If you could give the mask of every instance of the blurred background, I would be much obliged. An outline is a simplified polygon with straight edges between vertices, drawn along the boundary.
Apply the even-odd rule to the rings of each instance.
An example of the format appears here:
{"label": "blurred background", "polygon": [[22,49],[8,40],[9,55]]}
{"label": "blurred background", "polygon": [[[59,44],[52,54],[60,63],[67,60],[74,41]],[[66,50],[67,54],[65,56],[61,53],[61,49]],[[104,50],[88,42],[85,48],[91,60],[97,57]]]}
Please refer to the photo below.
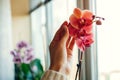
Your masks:
{"label": "blurred background", "polygon": [[[119,59],[120,53],[119,46],[120,42],[119,33],[120,35],[119,20],[120,16],[119,9],[119,0],[114,1],[114,0],[108,1],[110,0],[0,0],[0,80],[14,80],[14,64],[12,60],[12,56],[10,54],[10,50],[16,48],[16,43],[22,40],[23,40],[31,44],[34,49],[35,56],[41,60],[44,70],[47,70],[49,66],[50,61],[49,60],[49,50],[48,48],[51,41],[56,31],[59,27],[65,20],[69,21],[69,17],[75,7],[78,7],[82,9],[89,9],[94,12],[93,13],[103,17],[106,19],[103,23],[103,25],[98,27],[94,26],[93,32],[95,33],[94,38],[95,38],[95,42],[94,43],[91,47],[87,49],[84,56],[84,60],[82,68],[83,68],[82,73],[82,80],[120,80],[120,57]],[[74,51],[74,55],[72,73],[70,77],[71,80],[74,80],[76,69],[76,63],[77,65],[79,51],[75,45]]]}
{"label": "blurred background", "polygon": [[[65,20],[69,21],[68,20],[68,16],[69,17],[73,10],[76,6],[76,1],[74,0],[68,1],[70,0],[53,0],[55,1],[49,0],[0,0],[0,80],[14,80],[14,75],[15,75],[14,71],[14,67],[13,58],[10,54],[10,50],[12,50],[16,48],[16,43],[17,43],[22,40],[27,42],[32,45],[32,46],[34,49],[35,56],[40,59],[43,66],[44,70],[47,70],[49,66],[50,61],[49,58],[49,49],[48,51],[49,46],[54,34],[56,31]],[[76,63],[75,66],[76,68]]]}

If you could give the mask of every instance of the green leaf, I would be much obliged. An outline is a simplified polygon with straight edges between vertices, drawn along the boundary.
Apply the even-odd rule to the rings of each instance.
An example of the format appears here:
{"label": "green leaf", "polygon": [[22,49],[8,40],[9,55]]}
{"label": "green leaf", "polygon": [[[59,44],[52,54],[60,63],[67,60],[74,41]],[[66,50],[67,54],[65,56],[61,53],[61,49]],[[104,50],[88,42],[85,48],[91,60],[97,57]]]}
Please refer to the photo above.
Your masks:
{"label": "green leaf", "polygon": [[30,69],[30,65],[28,64],[22,63],[21,66],[21,68],[24,74],[24,77],[25,79],[32,78],[32,74]]}
{"label": "green leaf", "polygon": [[37,59],[33,60],[30,64],[20,63],[22,64],[15,64],[15,79],[18,80],[40,80],[42,75],[43,75],[44,72],[43,67],[39,59]]}
{"label": "green leaf", "polygon": [[34,76],[40,79],[44,72],[43,67],[39,59],[34,59],[36,60],[33,60],[30,64],[33,69],[33,71],[35,75]]}
{"label": "green leaf", "polygon": [[29,64],[26,64],[22,63],[21,65],[22,71],[26,74],[28,74],[30,72],[29,69]]}

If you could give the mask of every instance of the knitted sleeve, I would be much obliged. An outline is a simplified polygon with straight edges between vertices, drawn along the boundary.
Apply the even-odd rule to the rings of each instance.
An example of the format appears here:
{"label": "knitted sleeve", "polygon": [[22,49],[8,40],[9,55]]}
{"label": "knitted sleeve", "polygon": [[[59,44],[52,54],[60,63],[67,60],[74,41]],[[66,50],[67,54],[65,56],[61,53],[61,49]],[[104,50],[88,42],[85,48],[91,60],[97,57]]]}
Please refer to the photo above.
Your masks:
{"label": "knitted sleeve", "polygon": [[64,74],[51,70],[47,70],[49,71],[46,71],[41,80],[67,80],[67,78]]}

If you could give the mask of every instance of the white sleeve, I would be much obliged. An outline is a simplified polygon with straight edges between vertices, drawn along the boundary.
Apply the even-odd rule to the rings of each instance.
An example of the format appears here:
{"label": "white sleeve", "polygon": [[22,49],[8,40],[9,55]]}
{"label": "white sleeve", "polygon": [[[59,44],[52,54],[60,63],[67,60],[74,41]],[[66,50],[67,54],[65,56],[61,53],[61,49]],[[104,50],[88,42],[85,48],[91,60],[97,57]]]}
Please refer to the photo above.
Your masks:
{"label": "white sleeve", "polygon": [[67,80],[67,76],[66,76],[63,74],[59,72],[51,70],[47,70],[49,71],[46,71],[41,80]]}

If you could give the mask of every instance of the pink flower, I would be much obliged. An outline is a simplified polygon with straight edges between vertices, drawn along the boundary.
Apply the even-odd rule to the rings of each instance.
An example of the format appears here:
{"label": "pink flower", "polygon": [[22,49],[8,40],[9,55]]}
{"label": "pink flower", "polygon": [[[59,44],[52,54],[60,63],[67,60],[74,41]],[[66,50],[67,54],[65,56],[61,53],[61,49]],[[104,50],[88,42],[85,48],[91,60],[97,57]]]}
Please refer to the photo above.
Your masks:
{"label": "pink flower", "polygon": [[13,56],[13,59],[14,63],[19,64],[20,63],[24,63],[29,64],[34,58],[33,52],[33,48],[27,43],[23,41],[20,41],[17,45],[17,49],[14,49],[14,50],[10,52]]}
{"label": "pink flower", "polygon": [[14,50],[10,52],[12,56],[13,55],[15,57],[17,53],[16,52],[15,50]]}
{"label": "pink flower", "polygon": [[83,27],[86,27],[92,25],[93,15],[91,11],[87,10],[82,11],[78,8],[75,8],[72,15],[71,15],[69,19],[70,21],[70,23],[74,28],[79,30],[80,29]]}
{"label": "pink flower", "polygon": [[78,38],[76,38],[76,43],[78,47],[81,51],[84,51],[86,47],[90,47],[90,45],[94,42],[93,39],[93,34],[86,34],[88,35],[81,36]]}
{"label": "pink flower", "polygon": [[25,56],[24,56],[23,60],[22,58],[23,63],[29,64],[34,58],[34,55],[27,55]]}
{"label": "pink flower", "polygon": [[[78,47],[81,51],[85,51],[85,48],[88,47],[94,42],[93,37],[92,29],[93,27],[92,26],[93,22],[96,22],[97,25],[101,25],[102,24],[101,19],[104,20],[104,18],[100,17],[98,17],[94,15],[93,14],[91,11],[87,10],[80,10],[79,8],[75,8],[72,15],[70,16],[69,20],[70,22],[68,26],[69,31],[70,35],[71,36],[75,38],[76,39],[76,43]],[[96,20],[97,17],[98,20]]]}
{"label": "pink flower", "polygon": [[22,62],[22,61],[21,57],[17,56],[13,58],[13,62],[17,64],[23,63]]}
{"label": "pink flower", "polygon": [[20,41],[17,45],[17,48],[20,49],[24,47],[27,47],[28,45],[28,43],[24,41]]}
{"label": "pink flower", "polygon": [[75,28],[70,24],[67,26],[69,26],[68,30],[69,29],[70,36],[78,37],[77,36],[77,32],[78,34],[79,30]]}

